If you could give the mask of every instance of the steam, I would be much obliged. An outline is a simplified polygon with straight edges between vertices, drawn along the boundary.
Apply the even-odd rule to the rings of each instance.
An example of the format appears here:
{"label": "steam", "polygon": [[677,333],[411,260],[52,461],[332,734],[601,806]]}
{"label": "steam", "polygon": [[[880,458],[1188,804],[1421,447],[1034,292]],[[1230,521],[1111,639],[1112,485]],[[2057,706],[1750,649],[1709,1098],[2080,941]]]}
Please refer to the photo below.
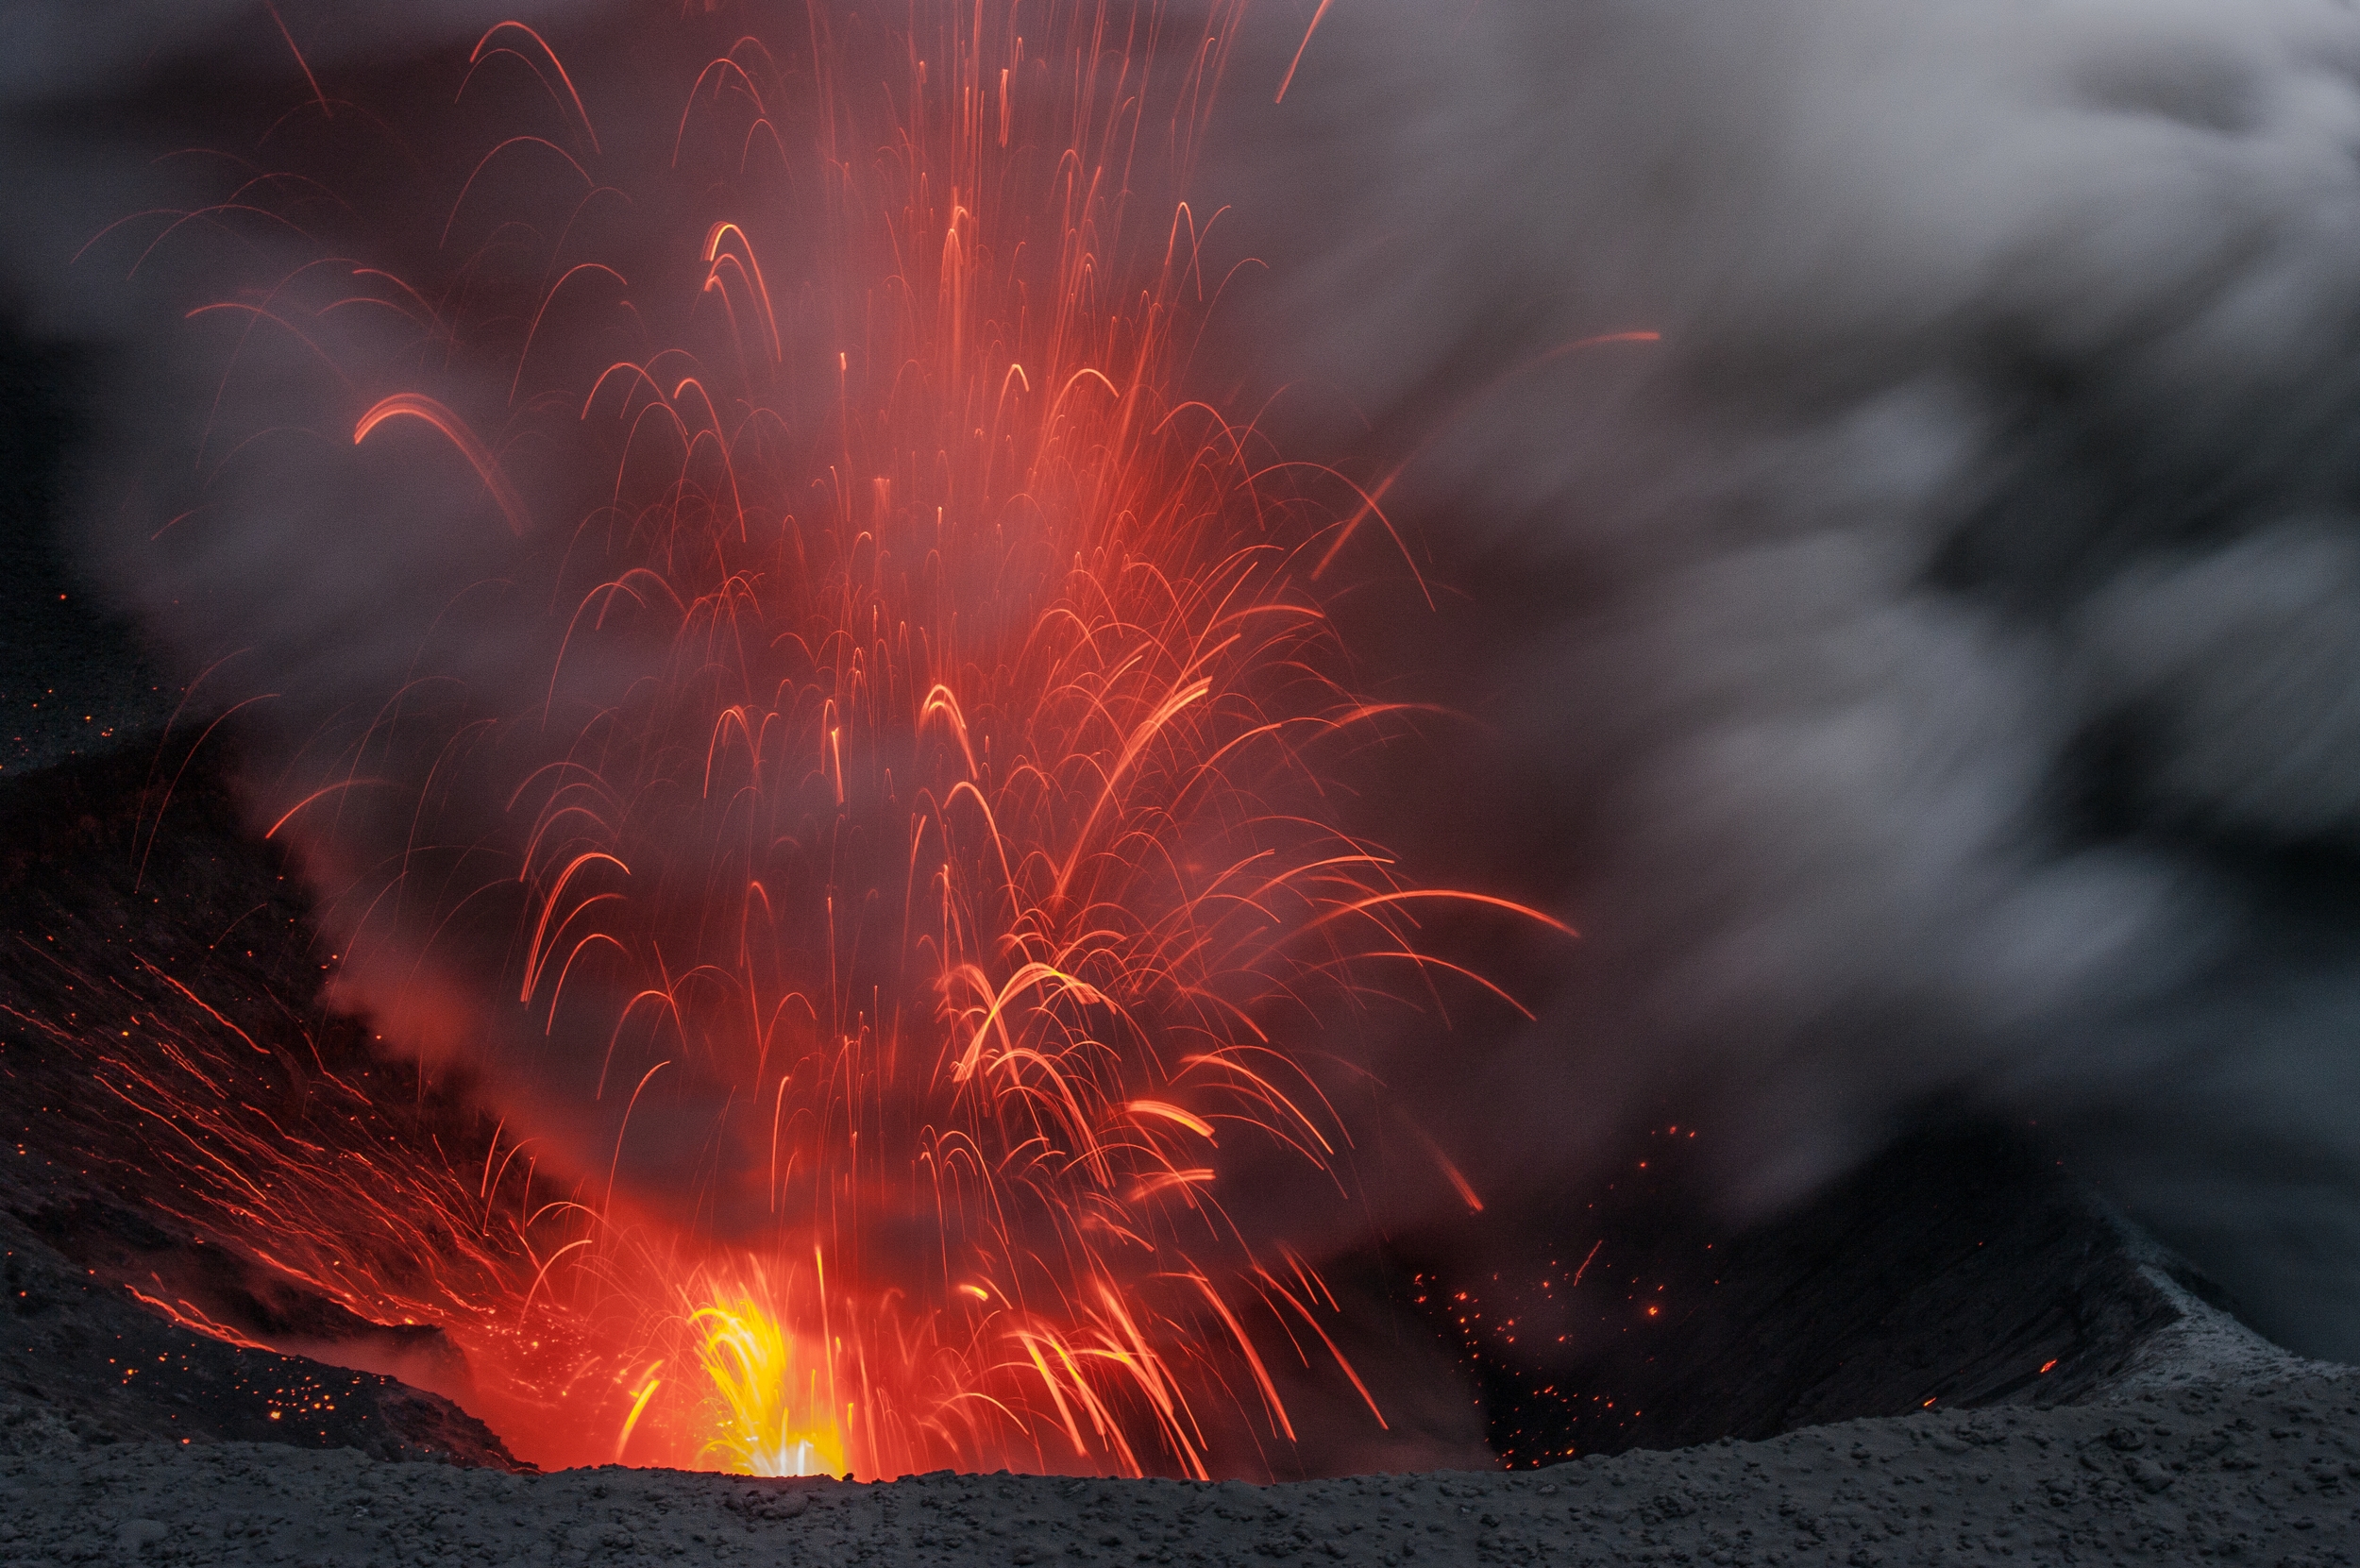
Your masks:
{"label": "steam", "polygon": [[[1494,1184],[1546,1189],[1577,1169],[1600,1130],[1670,1105],[1703,1123],[1741,1209],[1794,1199],[1921,1116],[1963,1109],[2036,1120],[2068,1154],[2226,1282],[2266,1329],[2300,1350],[2360,1358],[2360,23],[2333,4],[2091,0],[1981,8],[1924,4],[1457,6],[1370,0],[1326,15],[1283,103],[1238,110],[1233,244],[1272,262],[1240,315],[1267,374],[1312,410],[1349,399],[1372,467],[1432,439],[1388,501],[1480,605],[1436,658],[1495,730],[1484,853],[1526,874],[1590,938],[1542,1023],[1494,1069],[1522,1092],[1480,1095]],[[1269,17],[1260,66],[1276,78],[1306,19]],[[1631,328],[1661,331],[1659,346],[1551,349]]]}

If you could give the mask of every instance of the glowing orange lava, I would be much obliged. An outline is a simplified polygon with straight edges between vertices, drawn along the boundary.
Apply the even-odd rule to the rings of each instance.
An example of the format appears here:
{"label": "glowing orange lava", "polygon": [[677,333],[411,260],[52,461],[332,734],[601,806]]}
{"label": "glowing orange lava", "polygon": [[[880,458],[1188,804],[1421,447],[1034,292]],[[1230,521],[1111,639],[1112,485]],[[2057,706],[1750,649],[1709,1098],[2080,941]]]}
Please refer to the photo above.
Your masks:
{"label": "glowing orange lava", "polygon": [[[421,351],[353,370],[349,460],[469,475],[548,611],[542,676],[527,698],[487,692],[405,772],[392,717],[274,801],[273,831],[346,876],[348,942],[457,981],[461,1030],[524,1040],[551,1092],[518,1093],[472,1177],[308,1158],[186,1097],[152,1110],[177,1122],[213,1190],[256,1172],[243,1232],[260,1253],[368,1315],[441,1324],[476,1364],[484,1413],[529,1457],[881,1476],[950,1466],[1197,1475],[1258,1471],[1295,1433],[1273,1356],[1359,1388],[1331,1335],[1336,1305],[1308,1258],[1249,1241],[1224,1179],[1248,1167],[1348,1189],[1352,1122],[1334,1092],[1354,1080],[1358,1020],[1435,983],[1489,986],[1421,950],[1418,912],[1501,902],[1418,887],[1341,825],[1328,786],[1339,758],[1404,729],[1397,710],[1359,700],[1309,577],[1349,517],[1248,428],[1172,392],[1205,295],[1196,214],[1130,211],[1138,188],[1179,184],[1223,60],[1226,11],[1202,36],[1159,35],[1152,8],[924,6],[888,52],[839,43],[800,10],[777,49],[750,34],[707,63],[666,134],[700,216],[671,245],[695,266],[671,295],[557,241],[531,258],[544,284],[500,364],[500,390],[416,369],[467,335],[460,295],[346,262],[307,270],[270,293],[269,319],[297,333],[357,301],[400,312]],[[563,127],[539,137],[579,213],[605,199],[594,96],[529,29],[506,24],[474,52],[530,65]],[[391,785],[413,825],[390,871],[351,845],[361,794]],[[486,235],[468,261],[561,226],[483,216],[471,176],[446,233]],[[599,1164],[551,1156],[566,1192],[532,1164],[585,1126],[612,1138]],[[436,814],[458,796],[497,801],[496,828]],[[501,954],[484,909],[516,935]]]}

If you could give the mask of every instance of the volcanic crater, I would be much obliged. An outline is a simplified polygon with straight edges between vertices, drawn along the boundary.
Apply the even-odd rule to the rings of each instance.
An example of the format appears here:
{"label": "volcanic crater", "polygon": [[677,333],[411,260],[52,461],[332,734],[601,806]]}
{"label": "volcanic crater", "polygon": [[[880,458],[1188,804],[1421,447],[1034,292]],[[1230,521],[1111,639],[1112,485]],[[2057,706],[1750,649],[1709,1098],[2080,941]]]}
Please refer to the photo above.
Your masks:
{"label": "volcanic crater", "polygon": [[2020,1551],[2098,1561],[2174,1561],[2200,1550],[2276,1561],[2342,1561],[2360,1478],[2360,1396],[2341,1370],[2292,1358],[2236,1324],[2206,1280],[2140,1233],[2019,1130],[1929,1130],[1803,1209],[1748,1228],[1719,1226],[1681,1172],[1682,1137],[1662,1130],[1609,1190],[1564,1218],[1564,1242],[1521,1275],[1456,1273],[1406,1249],[1352,1261],[1456,1362],[1499,1470],[1243,1486],[934,1475],[869,1486],[579,1470],[538,1478],[467,1408],[469,1368],[436,1328],[368,1322],[205,1221],[178,1162],[155,1156],[175,1131],[121,1090],[195,1091],[138,1023],[199,990],[256,1049],[204,1090],[245,1105],[287,1137],[353,1147],[351,1085],[365,1082],[379,1146],[479,1158],[492,1133],[463,1092],[370,1053],[366,1026],[319,1004],[324,950],[280,855],[242,825],[219,737],[212,756],[131,746],[0,782],[8,933],[0,969],[0,1085],[11,1155],[0,1187],[10,1315],[0,1359],[0,1483],[15,1560],[30,1563],[124,1550],[182,1561],[636,1560],[1253,1562],[1272,1556],[1379,1561],[1869,1560],[2003,1560]]}
{"label": "volcanic crater", "polygon": [[[508,312],[486,308],[484,362],[452,377],[462,393],[505,379],[519,419],[542,416],[559,447],[585,428],[590,408],[613,385],[635,432],[640,420],[689,428],[681,411],[700,398],[712,428],[683,438],[686,453],[632,525],[611,536],[616,562],[599,565],[582,605],[661,599],[659,570],[680,570],[705,619],[685,614],[677,640],[619,634],[603,658],[582,660],[590,694],[644,654],[649,664],[615,686],[637,694],[669,660],[690,673],[668,689],[641,771],[667,788],[695,746],[665,751],[673,727],[707,747],[690,817],[714,799],[762,798],[788,752],[764,753],[774,733],[811,742],[771,821],[905,872],[906,909],[921,908],[911,888],[941,888],[936,925],[908,953],[931,954],[943,968],[943,997],[991,962],[1032,953],[1019,979],[983,985],[956,1081],[964,1086],[1013,996],[1032,1031],[1006,1052],[1011,1097],[1037,1134],[976,1161],[973,1170],[1054,1167],[1037,1235],[1053,1233],[1090,1266],[1052,1284],[1102,1287],[1066,1327],[1008,1310],[1031,1368],[979,1359],[984,1374],[927,1408],[982,1406],[1014,1385],[988,1375],[1037,1376],[1027,1407],[970,1448],[1020,1459],[1060,1423],[1073,1435],[1071,1468],[1132,1475],[894,1474],[884,1454],[943,1453],[959,1445],[929,1429],[897,1450],[870,1441],[864,1475],[719,1475],[615,1464],[558,1468],[586,1453],[629,1455],[634,1425],[659,1391],[711,1393],[645,1344],[568,1358],[552,1272],[585,1236],[560,1245],[531,1231],[543,1215],[585,1212],[597,1183],[575,1169],[545,1172],[493,1107],[500,1101],[464,1057],[386,1044],[397,1026],[364,1006],[400,997],[381,969],[366,986],[344,985],[350,957],[339,940],[356,922],[322,906],[318,891],[335,881],[305,851],[325,858],[339,846],[306,821],[285,838],[260,822],[286,807],[279,826],[341,784],[260,804],[306,743],[210,705],[215,700],[160,673],[179,662],[110,614],[92,610],[93,589],[59,536],[89,486],[76,416],[99,370],[74,351],[11,339],[0,346],[0,1273],[6,1274],[5,1340],[0,1340],[0,1563],[53,1565],[110,1559],[192,1562],[1405,1563],[2182,1561],[2200,1557],[2284,1563],[2350,1562],[2360,1534],[2360,1394],[2347,1369],[2303,1360],[2269,1344],[2200,1271],[2133,1225],[2046,1143],[2038,1126],[1930,1110],[1848,1175],[1807,1201],[1744,1223],[1727,1217],[1708,1155],[1714,1130],[1680,1121],[1671,1108],[1591,1166],[1603,1174],[1488,1206],[1436,1141],[1416,1155],[1425,1189],[1447,1178],[1465,1202],[1395,1230],[1380,1223],[1307,1264],[1288,1253],[1291,1283],[1274,1273],[1282,1248],[1257,1253],[1240,1238],[1232,1275],[1135,1266],[1129,1273],[1106,1271],[1132,1242],[1152,1253],[1155,1226],[1198,1217],[1190,1192],[1262,1181],[1271,1165],[1216,1168],[1212,1113],[1148,1095],[1134,1062],[1104,1067],[1115,1054],[1088,1030],[1123,1021],[1088,979],[1037,956],[1064,920],[1079,933],[1072,952],[1119,926],[1166,1024],[1215,1035],[1219,1048],[1185,1065],[1256,1048],[1254,1009],[1328,968],[1277,957],[1289,933],[1248,930],[1237,972],[1188,967],[1241,929],[1202,913],[1255,906],[1239,870],[1280,851],[1314,890],[1267,924],[1323,931],[1339,920],[1361,920],[1360,947],[1340,954],[1338,973],[1354,964],[1404,959],[1498,987],[1456,965],[1448,944],[1412,951],[1407,903],[1434,898],[1507,911],[1534,930],[1566,934],[1554,916],[1491,895],[1396,882],[1392,864],[1301,802],[1337,782],[1309,752],[1283,752],[1274,804],[1217,778],[1205,757],[1169,759],[1136,800],[1117,798],[1177,714],[1220,708],[1220,720],[1193,737],[1224,757],[1289,726],[1337,732],[1394,707],[1351,695],[1319,664],[1328,631],[1317,597],[1289,574],[1331,528],[1323,567],[1362,519],[1347,506],[1280,551],[1266,541],[1234,551],[1222,529],[1265,500],[1248,437],[1219,421],[1195,449],[1156,447],[1183,411],[1155,401],[1166,389],[1118,388],[1091,356],[1163,367],[1181,228],[1135,318],[1129,298],[1108,307],[1092,291],[1097,257],[1077,237],[1119,219],[1102,190],[1056,216],[1068,246],[1052,274],[1000,273],[955,192],[912,177],[907,205],[879,199],[846,232],[945,258],[936,276],[899,259],[895,279],[939,316],[881,313],[879,364],[948,366],[942,387],[897,370],[878,373],[856,416],[854,352],[838,346],[789,368],[785,341],[840,328],[826,309],[777,311],[753,242],[734,220],[715,222],[693,266],[677,320],[710,352],[704,368],[735,364],[744,420],[725,434],[715,399],[694,376],[660,384],[649,367],[694,360],[684,348],[621,362],[591,379],[521,399],[534,330],[567,278],[615,268],[519,269]],[[556,590],[576,583],[534,536],[530,499],[465,420],[427,393],[406,388],[330,419],[333,460],[385,469],[338,470],[348,497],[369,487],[372,471],[420,478],[423,509]],[[926,167],[998,160],[1003,193],[1030,198],[1058,189],[1054,171],[1092,157],[1113,167],[1117,124],[1082,112],[1067,145],[1054,120],[1076,104],[1094,112],[1098,86],[1052,83],[1037,99],[1008,90],[1022,83],[1022,38],[947,33],[974,71],[954,131],[930,151],[915,110],[905,128],[908,165],[859,177],[879,183]],[[662,1321],[679,1343],[683,1324],[701,1324],[714,1387],[777,1416],[776,1442],[763,1448],[742,1433],[721,1458],[743,1468],[835,1471],[854,1412],[849,1402],[789,1432],[784,1408],[796,1403],[779,1366],[810,1352],[831,1375],[851,1362],[833,1329],[784,1331],[751,1291],[733,1300],[715,1281],[632,1304],[641,1322]],[[871,467],[890,472],[845,486],[824,529],[746,501],[698,466],[712,451],[759,447],[778,411],[810,404],[851,469],[856,431]],[[887,609],[950,646],[969,632],[946,582],[1012,624],[1037,611],[1041,622],[1080,627],[1039,690],[1008,698],[1022,659],[887,677],[866,647],[843,653],[871,631],[884,650]],[[1095,497],[1102,486],[1157,505],[1160,534],[1124,505],[1102,516],[1077,501],[1055,524],[1070,556],[1117,564],[1102,578],[979,512],[946,523],[911,498],[938,482],[954,501],[969,477],[949,455],[966,438],[969,401],[1014,410],[1001,445],[968,452],[986,494],[1038,524],[1056,509],[1040,503],[1030,481],[1054,469],[1048,489]],[[1302,1441],[1222,1289],[1256,1273],[1284,1336],[1368,1435],[1344,1447]],[[951,808],[897,794],[892,766],[985,805],[1037,807],[1034,850],[1010,869],[996,822],[1001,885],[955,868]],[[478,54],[531,72],[517,100],[557,116],[594,158],[598,138],[558,54],[530,27],[501,21],[476,45]],[[784,631],[731,677],[796,688],[750,722],[749,702],[722,703],[712,672],[727,663],[696,637],[754,610],[751,584],[773,573]],[[542,729],[520,746],[629,748],[609,725],[620,700],[561,746],[546,737],[573,646],[565,615],[534,622],[514,646],[496,611],[472,610],[482,645],[530,664],[516,649],[546,633],[561,652],[532,669]],[[718,852],[667,888],[700,941],[725,922],[682,890],[733,880],[729,908],[771,912],[770,864],[731,859],[733,820],[717,807]],[[1153,841],[1156,854],[1133,856],[1182,894],[1113,875],[1097,902],[1068,900],[1077,868],[1119,859],[1091,841],[1103,822],[1130,813],[1122,836]],[[874,949],[841,972],[868,984],[870,1013],[854,997],[814,1056],[852,1063],[887,1037],[875,999],[887,969]],[[632,873],[606,850],[584,850],[546,880],[523,995],[557,950],[540,943],[603,899],[577,890],[561,909],[574,869],[602,860]],[[858,1253],[858,1225],[831,1230],[830,1183],[859,1164],[853,1140],[829,1147],[796,1190],[819,1217],[794,1233]],[[938,1206],[939,1277],[923,1275],[940,1300],[892,1328],[949,1321],[993,1292],[951,1266],[949,1239],[969,1217]],[[838,905],[806,861],[782,856],[805,904],[765,932],[784,953],[811,934],[838,935]],[[1206,606],[1231,598],[1290,628],[1243,649],[1235,669],[1196,657],[1192,637],[1225,650]],[[265,7],[306,88],[290,120],[302,120],[330,152],[348,159],[334,110],[295,31]],[[1014,709],[1036,698],[1039,733],[1063,722],[1065,698],[1086,691],[1063,758],[1021,750],[1038,737],[1003,715],[996,758],[986,698]],[[1300,1152],[1322,1143],[1323,1123],[1270,1089],[1254,1130]],[[1027,1063],[1096,1063],[1096,1102],[1034,1108],[1050,1098]],[[691,792],[649,789],[639,841],[663,867]],[[1175,1312],[1119,1342],[1104,1330],[1128,1328],[1126,1292],[1179,1285],[1192,1317]],[[351,264],[336,286],[379,292],[330,298],[312,322],[358,302],[405,311],[388,273]],[[1065,391],[1039,392],[1008,354],[1038,333],[1058,354]],[[990,942],[959,951],[960,922],[1004,892],[1020,907]],[[941,91],[944,76],[894,37],[881,56],[906,74],[911,105]],[[282,402],[301,400],[283,364],[240,412],[269,432]],[[1198,1425],[1172,1367],[1184,1368],[1236,1409]],[[858,693],[874,722],[875,755],[852,757],[840,743]],[[927,563],[919,576],[888,580],[878,538],[933,542],[905,552]],[[1013,46],[1000,80],[995,141],[985,103],[984,46]],[[420,919],[479,937],[461,911],[490,883],[482,879]],[[1076,331],[1043,331],[1028,287],[1044,279]],[[750,1087],[787,1103],[791,1073],[755,1053]],[[532,226],[484,213],[476,261]],[[599,936],[632,963],[663,956],[647,931]],[[450,816],[489,837],[515,825],[478,801]],[[1055,1275],[1020,1246],[972,1247],[974,1257]],[[1197,1005],[1241,972],[1258,982],[1246,1006]],[[612,1138],[602,1199],[611,1209],[629,1121],[627,1104]],[[1002,459],[1026,442],[1028,482],[991,491]],[[879,1210],[906,1222],[911,1183],[896,1171]],[[435,442],[416,462],[384,456],[393,430]],[[499,878],[504,886],[530,882],[538,829]],[[740,1177],[732,1199],[781,1177],[775,1110],[767,1174]],[[634,476],[632,436],[615,461],[614,512]],[[524,177],[494,191],[522,211],[548,188]],[[621,1270],[564,1277],[568,1302],[603,1287]],[[731,977],[750,997],[778,978],[749,960]],[[753,131],[721,122],[718,93],[704,106],[733,153]],[[801,497],[793,463],[749,480]],[[762,110],[750,52],[721,56]],[[897,1111],[919,1100],[915,1072],[876,1102]],[[1166,658],[1179,673],[1128,693],[1122,683]],[[1064,393],[1102,385],[1113,396],[1083,416]],[[805,1090],[820,1121],[857,1098]],[[709,788],[716,766],[748,769],[737,794]],[[542,476],[548,498],[568,505],[577,476]],[[624,1172],[644,1192],[681,1196],[644,1171]],[[629,969],[610,1043],[633,1014]],[[1199,881],[1209,844],[1238,857]],[[673,1061],[631,1063],[639,1090]],[[1503,971],[1540,961],[1507,938]],[[458,352],[458,336],[439,317],[425,337]],[[1120,1374],[1074,1371],[1076,1345]],[[1280,496],[1273,513],[1317,512],[1296,492]],[[667,1453],[714,1458],[679,1430]],[[176,80],[173,91],[210,102],[212,84]],[[744,749],[702,740],[733,720]],[[1152,634],[1141,634],[1141,605],[1170,611]],[[1027,163],[1026,135],[1037,132],[1052,157]],[[389,101],[417,85],[390,65]],[[1334,885],[1317,874],[1338,861],[1358,868]],[[1068,1397],[1130,1400],[1074,1413]],[[542,823],[598,812],[551,804]],[[980,330],[974,297],[1006,318]],[[677,1206],[697,1210],[722,1184],[699,1189]],[[434,70],[469,71],[481,62],[453,54]],[[520,708],[483,722],[526,731]],[[340,696],[312,693],[316,713],[340,712]],[[1324,1179],[1347,1162],[1315,1155],[1309,1164]],[[416,799],[433,792],[441,763],[425,767]],[[747,1410],[723,1411],[719,1425],[752,1428]],[[397,840],[398,814],[365,821]],[[1653,342],[1657,334],[1622,330],[1603,342]],[[404,347],[387,356],[405,369],[426,362]],[[883,1322],[894,1289],[867,1296]],[[544,1000],[553,1020],[566,968]],[[773,1411],[759,1376],[786,1390]],[[877,1402],[889,1418],[924,1401]],[[952,683],[966,680],[976,730]],[[940,570],[965,548],[964,579]],[[939,860],[920,868],[917,845],[930,841]],[[1039,1128],[1080,1133],[1071,1150]],[[568,1381],[568,1368],[595,1365],[598,1377]],[[891,701],[870,695],[892,684],[913,683]],[[427,606],[422,625],[466,595]],[[1009,638],[1026,658],[1044,639]],[[816,278],[843,258],[807,261]],[[1131,718],[1099,722],[1136,698]],[[749,546],[748,518],[771,531]],[[926,644],[900,626],[900,649]],[[654,140],[632,156],[661,163]],[[1093,664],[1101,642],[1123,656]],[[460,866],[479,844],[464,844],[448,865]]]}

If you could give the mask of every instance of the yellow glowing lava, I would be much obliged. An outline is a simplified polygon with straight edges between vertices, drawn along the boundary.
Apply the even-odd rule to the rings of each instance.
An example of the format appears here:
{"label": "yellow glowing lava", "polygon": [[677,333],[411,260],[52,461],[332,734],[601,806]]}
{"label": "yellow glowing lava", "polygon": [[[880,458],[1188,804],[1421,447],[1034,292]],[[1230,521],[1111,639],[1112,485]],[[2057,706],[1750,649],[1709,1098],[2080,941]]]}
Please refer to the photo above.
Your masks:
{"label": "yellow glowing lava", "polygon": [[847,1472],[845,1441],[823,1390],[824,1357],[798,1354],[798,1345],[770,1312],[749,1295],[697,1309],[690,1318],[700,1336],[701,1365],[726,1408],[719,1434],[705,1444],[703,1455],[730,1473],[767,1476],[836,1475]]}

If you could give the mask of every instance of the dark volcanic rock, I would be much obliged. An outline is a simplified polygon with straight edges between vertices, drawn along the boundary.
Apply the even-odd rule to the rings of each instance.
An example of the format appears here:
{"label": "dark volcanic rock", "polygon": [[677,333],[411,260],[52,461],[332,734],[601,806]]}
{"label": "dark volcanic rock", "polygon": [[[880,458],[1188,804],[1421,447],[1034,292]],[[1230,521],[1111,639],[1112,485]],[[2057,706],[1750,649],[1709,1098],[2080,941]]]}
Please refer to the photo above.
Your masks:
{"label": "dark volcanic rock", "polygon": [[597,1468],[532,1477],[243,1447],[72,1449],[0,1459],[0,1554],[59,1562],[152,1556],[181,1563],[704,1563],[958,1568],[1054,1563],[1063,1568],[1348,1564],[1410,1568],[1653,1563],[1778,1568],[1807,1564],[2027,1568],[2032,1564],[2351,1563],[2360,1526],[2360,1402],[2351,1380],[2330,1374],[2249,1387],[2195,1386],[2085,1407],[1922,1413],[1676,1452],[1637,1452],[1529,1472],[1364,1476],[1277,1486],[938,1474],[873,1486]]}
{"label": "dark volcanic rock", "polygon": [[5,1280],[6,1310],[0,1316],[0,1448],[38,1452],[64,1434],[88,1445],[143,1441],[174,1443],[275,1442],[312,1448],[354,1448],[380,1458],[424,1460],[522,1470],[495,1434],[449,1401],[380,1376],[230,1343],[181,1328],[139,1306],[124,1290],[91,1278],[12,1221],[0,1217],[0,1280]]}
{"label": "dark volcanic rock", "polygon": [[1918,1410],[2086,1402],[2132,1371],[2178,1354],[2193,1325],[2223,1341],[2194,1353],[2267,1362],[2277,1354],[2227,1318],[2214,1287],[2124,1221],[2097,1193],[2021,1135],[1990,1130],[1930,1135],[1898,1147],[1799,1210],[1731,1234],[1677,1180],[1678,1146],[1658,1142],[1646,1162],[1585,1208],[1565,1240],[1522,1273],[1500,1268],[1468,1279],[1437,1268],[1419,1272],[1421,1306],[1458,1337],[1485,1398],[1493,1449],[1518,1467],[1633,1448],[1674,1448],[1728,1437],[1758,1439],[1826,1423]]}
{"label": "dark volcanic rock", "polygon": [[215,753],[172,750],[89,759],[0,784],[0,1218],[16,1332],[0,1353],[5,1386],[80,1431],[124,1438],[280,1442],[515,1468],[501,1442],[450,1399],[404,1385],[386,1373],[464,1396],[471,1383],[464,1357],[434,1327],[370,1321],[244,1248],[204,1184],[214,1163],[194,1150],[295,1138],[312,1158],[385,1154],[386,1144],[466,1153],[479,1136],[458,1093],[420,1084],[413,1071],[372,1057],[362,1026],[317,1006],[324,964],[304,902],[278,854],[245,834]]}
{"label": "dark volcanic rock", "polygon": [[53,1191],[47,1202],[0,1182],[0,1201],[79,1273],[219,1331],[292,1355],[312,1346],[335,1367],[384,1374],[464,1399],[473,1391],[466,1358],[440,1329],[428,1324],[378,1323],[257,1261],[233,1246],[205,1243],[199,1237],[167,1230],[147,1212],[91,1191],[76,1198]]}

